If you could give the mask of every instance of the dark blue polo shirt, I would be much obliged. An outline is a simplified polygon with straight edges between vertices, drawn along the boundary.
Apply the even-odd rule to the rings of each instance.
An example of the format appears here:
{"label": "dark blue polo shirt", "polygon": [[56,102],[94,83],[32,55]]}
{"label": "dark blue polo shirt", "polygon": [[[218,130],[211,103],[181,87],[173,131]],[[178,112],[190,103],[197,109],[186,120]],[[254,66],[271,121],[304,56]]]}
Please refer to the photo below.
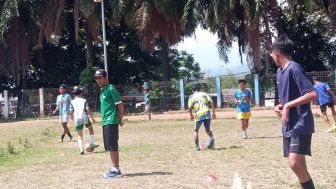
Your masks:
{"label": "dark blue polo shirt", "polygon": [[[285,69],[279,68],[277,71],[277,81],[280,103],[283,105],[304,95],[305,94],[314,90],[314,88],[311,82],[307,77],[302,67],[296,62],[292,61]],[[288,121],[283,127],[283,133],[284,137],[288,138],[295,135],[300,134],[309,134],[314,133],[314,122],[313,115],[311,110],[310,103],[308,103],[294,107],[289,110]]]}

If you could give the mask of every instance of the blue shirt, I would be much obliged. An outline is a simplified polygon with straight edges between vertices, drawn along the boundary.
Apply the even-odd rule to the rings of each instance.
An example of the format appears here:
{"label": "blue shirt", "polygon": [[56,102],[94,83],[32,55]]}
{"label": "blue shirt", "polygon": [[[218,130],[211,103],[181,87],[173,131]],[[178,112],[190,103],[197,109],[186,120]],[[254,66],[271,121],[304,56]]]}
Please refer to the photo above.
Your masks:
{"label": "blue shirt", "polygon": [[61,116],[66,115],[70,115],[71,96],[69,94],[65,93],[66,94],[61,95],[63,94],[58,95],[56,103],[56,105],[60,106],[59,107],[59,115]]}
{"label": "blue shirt", "polygon": [[318,94],[318,104],[321,106],[334,101],[333,100],[333,99],[329,92],[326,90],[330,88],[328,84],[326,83],[321,82],[317,82],[314,86],[314,87],[316,90]]}
{"label": "blue shirt", "polygon": [[144,101],[145,105],[150,105],[150,94],[149,93],[145,93],[144,97]]}
{"label": "blue shirt", "polygon": [[[310,92],[315,90],[311,82],[307,77],[302,67],[296,62],[292,61],[285,69],[279,68],[277,71],[277,79],[278,91],[280,99],[280,103],[283,105],[304,95]],[[288,115],[288,120],[283,127],[283,133],[284,137],[288,138],[295,135],[300,134],[310,134],[314,133],[314,122],[313,115],[311,110],[310,103],[307,103],[290,109]]]}
{"label": "blue shirt", "polygon": [[244,91],[238,90],[236,91],[234,95],[234,96],[238,102],[236,109],[239,112],[250,112],[250,101],[248,99],[252,96],[250,91],[246,89],[242,90]]}

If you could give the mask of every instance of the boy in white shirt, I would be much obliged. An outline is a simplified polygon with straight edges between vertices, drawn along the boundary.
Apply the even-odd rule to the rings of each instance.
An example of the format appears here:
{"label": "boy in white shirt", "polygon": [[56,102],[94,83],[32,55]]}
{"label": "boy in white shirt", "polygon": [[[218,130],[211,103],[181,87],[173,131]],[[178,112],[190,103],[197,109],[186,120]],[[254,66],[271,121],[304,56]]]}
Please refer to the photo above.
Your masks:
{"label": "boy in white shirt", "polygon": [[75,99],[71,101],[71,117],[74,122],[75,129],[78,133],[79,137],[78,138],[78,143],[80,150],[80,154],[82,155],[84,154],[83,141],[83,133],[82,131],[84,127],[88,128],[89,132],[89,145],[86,150],[88,151],[92,151],[100,145],[98,145],[94,144],[94,133],[92,125],[88,117],[88,115],[90,116],[93,122],[95,122],[95,120],[86,100],[85,99],[81,97],[83,91],[84,90],[78,87],[75,87],[72,93],[73,93]]}

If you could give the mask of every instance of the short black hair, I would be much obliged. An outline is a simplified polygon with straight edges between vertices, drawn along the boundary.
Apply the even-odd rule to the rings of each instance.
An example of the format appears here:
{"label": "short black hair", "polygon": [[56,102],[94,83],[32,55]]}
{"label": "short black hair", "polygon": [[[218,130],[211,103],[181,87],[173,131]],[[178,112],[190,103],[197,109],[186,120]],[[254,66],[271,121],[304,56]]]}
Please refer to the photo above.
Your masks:
{"label": "short black hair", "polygon": [[317,76],[313,76],[313,81],[319,81],[321,79]]}
{"label": "short black hair", "polygon": [[193,93],[195,91],[199,91],[200,89],[199,85],[197,84],[193,84],[192,89]]}
{"label": "short black hair", "polygon": [[271,51],[280,51],[280,53],[287,55],[292,55],[294,51],[294,42],[285,35],[281,35],[273,42],[271,47]]}
{"label": "short black hair", "polygon": [[61,84],[60,87],[61,88],[67,89],[67,86],[65,84]]}
{"label": "short black hair", "polygon": [[238,81],[239,84],[242,83],[246,84],[247,83],[246,80],[242,79]]}

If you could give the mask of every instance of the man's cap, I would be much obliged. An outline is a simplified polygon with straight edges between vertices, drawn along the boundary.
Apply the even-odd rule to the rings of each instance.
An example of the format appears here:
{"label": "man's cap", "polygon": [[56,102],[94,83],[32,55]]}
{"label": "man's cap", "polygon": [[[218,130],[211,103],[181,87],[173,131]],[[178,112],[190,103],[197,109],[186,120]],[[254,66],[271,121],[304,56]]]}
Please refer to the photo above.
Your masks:
{"label": "man's cap", "polygon": [[98,77],[101,76],[106,77],[107,76],[107,72],[103,69],[98,69],[95,73],[94,77]]}
{"label": "man's cap", "polygon": [[75,86],[72,92],[72,94],[77,95],[81,94],[83,92],[83,88],[76,86]]}

